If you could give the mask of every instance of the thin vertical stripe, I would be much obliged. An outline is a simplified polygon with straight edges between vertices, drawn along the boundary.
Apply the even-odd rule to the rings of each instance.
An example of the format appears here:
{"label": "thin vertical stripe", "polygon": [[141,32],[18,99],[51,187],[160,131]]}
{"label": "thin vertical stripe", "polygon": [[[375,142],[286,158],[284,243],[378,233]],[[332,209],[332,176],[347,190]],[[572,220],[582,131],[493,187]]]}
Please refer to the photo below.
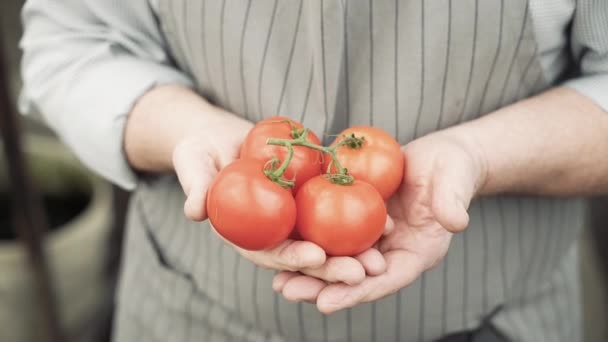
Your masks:
{"label": "thin vertical stripe", "polygon": [[419,315],[418,341],[423,341],[425,337],[424,327],[425,325],[425,291],[426,273],[422,273],[421,277],[420,278],[420,300]]}
{"label": "thin vertical stripe", "polygon": [[258,91],[257,95],[258,99],[258,118],[263,120],[264,114],[262,102],[262,91],[264,71],[269,45],[273,30],[277,8],[278,0],[274,0],[273,9],[270,21],[269,27],[266,38],[261,63],[258,76]]}
{"label": "thin vertical stripe", "polygon": [[236,313],[240,315],[241,313],[241,302],[239,288],[241,284],[240,278],[240,274],[239,269],[241,261],[241,256],[237,254],[236,260],[235,260],[233,269],[234,289],[235,309]]}
{"label": "thin vertical stripe", "polygon": [[[350,83],[349,68],[348,35],[348,0],[344,0],[344,18],[343,22],[344,56],[345,87],[346,104],[346,127],[350,127]],[[350,318],[350,309],[348,312]],[[349,332],[350,335],[350,329]]]}
{"label": "thin vertical stripe", "polygon": [[[177,38],[177,43],[181,48],[174,52],[174,56],[175,60],[178,65],[182,65],[184,66],[184,70],[187,71],[186,67],[188,63],[187,62],[186,58],[184,55],[184,49],[185,51],[184,45],[181,40],[178,33]],[[178,15],[176,12],[177,10],[177,5],[174,9],[172,6],[168,12],[168,16],[170,20],[175,22]]]}
{"label": "thin vertical stripe", "polygon": [[[193,282],[192,290],[188,296],[187,303],[187,310],[189,314],[187,315],[186,322],[187,327],[186,332],[185,341],[189,341],[191,339],[193,326],[192,321],[192,304],[195,302],[192,300],[196,290]],[[190,265],[190,269],[195,269],[198,261],[199,260],[200,248],[194,248],[194,253],[191,260]],[[194,235],[191,241],[198,245],[201,239],[201,229],[194,229],[192,233]],[[235,284],[239,284],[236,281]]]}
{"label": "thin vertical stripe", "polygon": [[[569,312],[571,307],[570,299],[571,293],[570,295],[570,290],[568,285],[568,280],[565,274],[564,267],[566,267],[566,264],[564,264],[558,269],[558,273],[560,280],[560,282],[563,286],[565,293],[563,297],[564,309],[563,307],[562,312]],[[571,325],[568,324],[568,320],[566,320],[561,322],[565,329],[565,334],[567,337],[571,337],[572,333]],[[572,341],[577,341],[574,339],[566,339]]]}
{"label": "thin vertical stripe", "polygon": [[[370,58],[370,69],[369,80],[370,84],[369,89],[369,105],[370,103],[369,120],[370,126],[374,125],[373,115],[374,109],[374,96],[373,92],[374,86],[374,52],[373,17],[373,1],[369,0],[369,20]],[[372,310],[374,310],[376,306],[372,306]],[[371,321],[375,324],[375,318]],[[372,332],[375,328],[375,326],[372,326]],[[375,314],[372,316],[375,317]]]}
{"label": "thin vertical stripe", "polygon": [[[559,234],[556,239],[556,253],[559,255],[555,258],[552,269],[552,281],[555,282],[560,268],[561,268],[561,262],[562,264],[564,259],[560,252],[562,252],[561,241],[565,232],[564,225],[562,225],[562,229],[559,230]],[[554,296],[551,302],[555,312],[556,316],[556,322],[561,322],[558,324],[560,331],[560,335],[564,336],[563,335],[564,331],[563,332],[564,325],[560,323],[567,321],[563,314],[564,312],[557,307],[559,306],[558,301],[562,300],[564,296]],[[559,212],[560,213],[559,218],[561,219],[557,222],[566,222],[566,208],[562,208]],[[562,281],[561,286],[566,286]],[[565,207],[567,206],[561,205]]]}
{"label": "thin vertical stripe", "polygon": [[521,98],[521,91],[523,87],[524,81],[525,83],[525,78],[528,74],[530,68],[534,63],[536,60],[537,56],[536,56],[538,49],[538,44],[535,44],[533,52],[524,70],[521,74],[519,82],[517,97],[518,99]]}
{"label": "thin vertical stripe", "polygon": [[[170,325],[171,321],[164,318],[161,312],[161,305],[158,305],[158,310],[154,316],[162,322],[157,325],[159,326],[166,327],[166,335],[162,336],[162,332],[161,331],[162,340],[170,340],[171,332]],[[176,285],[179,280],[179,276],[173,277],[174,283],[173,289],[169,286],[165,286],[163,290],[165,298],[169,298],[174,299],[176,294]],[[172,213],[172,217],[169,223],[170,227],[176,227],[178,218],[179,212],[175,211]],[[171,239],[167,246],[172,246],[174,241],[178,239],[177,234],[172,234]]]}
{"label": "thin vertical stripe", "polygon": [[443,279],[442,296],[441,304],[442,310],[442,324],[441,322],[442,335],[446,334],[447,328],[447,304],[448,290],[447,292],[448,286],[448,276],[447,278],[449,257],[446,256],[443,261],[443,270],[442,275]]}
{"label": "thin vertical stripe", "polygon": [[529,6],[530,6],[527,0],[524,12],[524,18],[517,43],[507,71],[507,77],[502,87],[501,92],[499,103],[502,107],[505,102],[504,96],[505,98],[506,90],[507,86],[511,78],[514,64],[519,52],[524,35],[527,26],[528,20]]}
{"label": "thin vertical stripe", "polygon": [[508,262],[507,253],[507,233],[506,224],[503,212],[502,202],[504,201],[502,197],[498,199],[497,206],[499,218],[498,222],[500,225],[502,241],[501,242],[501,273],[503,288],[503,300],[507,299],[508,284],[507,283],[507,260]]}
{"label": "thin vertical stripe", "polygon": [[347,327],[347,341],[350,342],[352,341],[352,314],[351,309],[347,309],[346,313]]}
{"label": "thin vertical stripe", "polygon": [[202,0],[201,19],[201,49],[203,57],[203,61],[202,62],[205,66],[206,73],[207,77],[207,81],[211,84],[212,83],[211,79],[211,75],[208,57],[207,52],[207,31],[205,28],[205,24],[207,23],[206,16],[206,8],[207,0]]}
{"label": "thin vertical stripe", "polygon": [[[219,36],[220,44],[221,65],[222,75],[222,79],[223,95],[225,99],[226,105],[229,108],[231,108],[229,92],[228,92],[226,76],[226,68],[225,66],[226,62],[225,53],[224,30],[225,14],[226,0],[223,0],[222,3],[220,13],[220,38]],[[188,3],[188,0],[183,2]]]}
{"label": "thin vertical stripe", "polygon": [[539,81],[540,80],[542,75],[542,71],[537,71],[534,77],[534,81],[529,85],[531,86],[525,86],[525,78],[522,78],[522,83],[520,88],[518,91],[518,98],[521,98],[527,94],[534,89],[536,85]]}
{"label": "thin vertical stripe", "polygon": [[482,298],[482,306],[484,313],[489,312],[488,297],[489,296],[488,289],[488,277],[489,273],[488,256],[487,250],[488,248],[488,233],[486,225],[486,212],[484,204],[485,200],[480,200],[479,203],[481,223],[481,228],[483,239],[482,245],[480,246],[482,257],[483,262],[482,271],[482,289],[483,293]]}
{"label": "thin vertical stripe", "polygon": [[370,330],[371,340],[374,341],[376,340],[376,302],[372,302],[371,305],[371,317],[372,315],[371,322],[371,328]]}
{"label": "thin vertical stripe", "polygon": [[[192,56],[191,47],[189,41],[185,40],[184,41],[184,49],[187,53],[183,56],[184,62],[186,65],[190,65],[191,63],[190,64],[187,57]],[[187,9],[188,9],[187,5],[188,3],[189,2],[185,1],[182,6],[183,10],[183,20],[187,23],[189,18],[187,14],[188,13]],[[185,26],[184,24],[184,33],[186,37],[187,30],[189,26],[186,24]],[[195,72],[192,70],[190,70],[190,72]]]}
{"label": "thin vertical stripe", "polygon": [[421,0],[421,46],[420,44],[421,52],[421,62],[420,69],[421,75],[420,80],[420,97],[418,109],[418,114],[415,123],[414,136],[412,139],[418,136],[419,123],[422,112],[424,101],[424,94],[425,72],[425,29],[424,25],[425,21],[424,0]]}
{"label": "thin vertical stripe", "polygon": [[328,133],[328,127],[329,121],[328,114],[327,97],[326,64],[325,48],[324,15],[324,0],[321,0],[320,7],[320,23],[321,45],[322,72],[323,95],[324,117],[325,122],[323,126],[324,130],[323,134]]}
{"label": "thin vertical stripe", "polygon": [[[539,241],[543,240],[542,237],[542,232],[541,228],[542,224],[540,216],[538,214],[540,211],[541,199],[537,198],[534,198],[535,209],[534,212],[534,217],[535,221],[533,226],[531,227],[534,231],[534,241],[530,247],[530,254],[528,258],[529,262],[524,279],[525,288],[524,289],[524,297],[531,298],[534,290],[534,269],[535,265],[538,265],[539,256],[536,254],[542,251],[537,251],[535,247],[539,245]],[[534,319],[537,322],[538,326],[542,326],[542,321],[541,314],[533,308],[530,309],[530,317]],[[537,329],[532,329],[533,334],[537,332]],[[527,323],[531,323],[530,319]],[[542,340],[542,336],[541,339],[535,339],[538,340]]]}
{"label": "thin vertical stripe", "polygon": [[[398,84],[399,76],[399,25],[399,4],[400,0],[395,0],[395,10],[394,49],[394,87],[395,93],[394,97],[395,117],[395,136],[398,140],[400,138],[399,121],[399,89]],[[397,323],[399,323],[400,313],[400,309],[398,304],[397,306]]]}
{"label": "thin vertical stripe", "polygon": [[245,118],[249,118],[248,113],[248,103],[246,85],[245,81],[244,60],[244,49],[245,35],[247,31],[247,26],[249,18],[252,0],[248,0],[243,21],[240,39],[239,55],[240,57],[239,64],[241,83],[241,88],[243,99],[243,106],[244,106],[242,114],[243,114]]}
{"label": "thin vertical stripe", "polygon": [[297,306],[297,314],[299,329],[300,337],[299,341],[305,341],[307,340],[306,333],[304,326],[303,304],[303,303],[298,301]]}
{"label": "thin vertical stripe", "polygon": [[[135,283],[136,280],[141,280],[145,278],[142,277],[145,268],[141,265],[143,265],[144,258],[140,257],[133,262],[135,263],[131,266],[136,270],[132,273],[132,277],[125,283],[130,284]],[[144,282],[144,286],[144,291],[139,291],[135,292],[140,294],[139,303],[136,301],[137,312],[143,312],[141,319],[145,319],[145,308],[144,304],[149,303],[148,301],[142,299],[146,297],[142,294],[146,289],[150,292],[152,292],[151,285],[148,283]],[[140,214],[138,215],[138,219],[143,220],[145,216],[143,212],[142,204],[140,198],[134,198],[136,211]],[[142,324],[138,324],[138,328],[135,335],[139,336],[137,340],[141,340],[143,336]],[[127,234],[127,239],[129,236]]]}
{"label": "thin vertical stripe", "polygon": [[467,79],[467,83],[462,109],[457,121],[459,124],[463,121],[466,111],[467,104],[469,99],[470,92],[473,76],[473,72],[475,63],[475,59],[477,47],[477,36],[479,16],[479,10],[478,8],[479,4],[479,0],[475,0],[475,16],[473,33],[472,42],[472,51],[471,58],[469,66],[469,71]]}
{"label": "thin vertical stripe", "polygon": [[437,131],[441,126],[441,124],[444,114],[445,97],[447,81],[448,69],[450,58],[450,53],[452,25],[452,0],[448,0],[448,27],[446,49],[447,49],[444,67],[442,86],[441,95],[441,105],[440,114],[436,126]]}
{"label": "thin vertical stripe", "polygon": [[463,236],[463,280],[464,284],[463,289],[463,294],[462,317],[462,327],[464,330],[467,326],[468,306],[468,249],[468,245],[467,241],[468,239],[468,235],[465,231],[462,236]]}
{"label": "thin vertical stripe", "polygon": [[308,104],[310,97],[310,95],[314,73],[314,57],[311,61],[311,64],[308,83],[302,109],[300,113],[300,117],[299,122],[303,122],[304,120],[305,115],[307,111]]}
{"label": "thin vertical stripe", "polygon": [[283,101],[286,88],[287,82],[290,72],[293,60],[294,53],[297,41],[302,13],[303,4],[305,0],[300,0],[295,28],[290,51],[289,55],[287,68],[284,76],[283,83],[276,110],[275,111],[276,114],[279,114]]}
{"label": "thin vertical stripe", "polygon": [[328,316],[324,315],[322,317],[322,327],[323,337],[323,341],[328,341],[328,330],[327,317]]}
{"label": "thin vertical stripe", "polygon": [[256,326],[260,326],[260,319],[259,306],[257,300],[258,297],[257,292],[258,287],[257,285],[258,281],[258,277],[259,267],[252,265],[253,270],[252,283],[252,299],[251,297],[253,307],[254,315],[254,321]]}
{"label": "thin vertical stripe", "polygon": [[[541,266],[538,271],[537,283],[537,287],[541,289],[543,288],[543,285],[547,279],[544,276],[548,267],[550,253],[553,249],[552,246],[555,240],[552,233],[553,225],[553,219],[555,216],[555,202],[551,202],[550,205],[551,205],[550,210],[546,212],[547,216],[546,220],[547,224],[546,237],[543,242],[545,246],[542,248],[543,252],[541,256]],[[549,329],[550,323],[546,321],[549,319],[539,308],[538,312],[541,319],[541,324],[543,328],[543,331],[547,332],[551,331],[550,327]],[[558,335],[556,341],[559,337]]]}
{"label": "thin vertical stripe", "polygon": [[274,307],[275,321],[277,328],[278,333],[282,336],[284,332],[282,325],[280,311],[279,313],[280,308],[279,303],[279,297],[276,293],[274,294],[273,295]]}
{"label": "thin vertical stripe", "polygon": [[503,35],[504,10],[504,0],[500,0],[500,12],[499,29],[497,46],[495,52],[491,66],[491,68],[482,91],[482,94],[478,109],[477,110],[477,115],[483,114],[482,112],[486,98],[488,90],[489,83],[493,77],[497,61],[502,49]]}
{"label": "thin vertical stripe", "polygon": [[[226,244],[219,240],[218,245],[217,255],[218,259],[218,279],[223,282],[224,276],[224,272],[225,264],[223,256],[223,252],[225,245]],[[219,293],[218,294],[218,300],[221,304],[225,303],[224,299],[225,295],[224,287],[222,286],[218,286]]]}

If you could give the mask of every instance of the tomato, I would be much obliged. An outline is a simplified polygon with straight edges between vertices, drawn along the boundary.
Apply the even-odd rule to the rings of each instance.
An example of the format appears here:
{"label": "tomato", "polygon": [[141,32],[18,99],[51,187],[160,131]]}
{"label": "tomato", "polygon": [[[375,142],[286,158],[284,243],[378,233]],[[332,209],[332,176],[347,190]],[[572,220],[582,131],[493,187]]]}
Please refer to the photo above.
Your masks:
{"label": "tomato", "polygon": [[[337,157],[342,166],[356,179],[364,181],[375,187],[386,201],[397,190],[401,183],[404,175],[405,159],[398,142],[389,134],[382,129],[365,126],[354,127],[349,128],[340,133],[338,137],[332,144],[334,146],[346,137],[351,137],[353,133],[357,139],[363,137],[361,144],[348,144],[338,147],[337,152]],[[326,170],[331,160],[330,156],[325,156],[324,169]],[[335,167],[332,165],[332,172],[336,172]]]}
{"label": "tomato", "polygon": [[[296,138],[292,135],[293,128],[302,129],[303,125],[285,117],[271,117],[256,124],[250,132],[241,146],[240,153],[240,158],[245,159],[253,159],[267,161],[276,156],[282,162],[287,156],[288,150],[285,146],[266,145],[268,138],[292,139]],[[323,161],[323,157],[321,152],[302,146],[294,146],[294,155],[283,177],[289,180],[295,179],[294,193],[309,179],[320,174]],[[308,136],[309,142],[319,145],[320,141],[314,133],[309,131]]]}
{"label": "tomato", "polygon": [[339,256],[354,256],[370,248],[382,235],[387,217],[387,211],[383,199],[377,190],[369,184],[362,181],[356,180],[350,185],[341,185],[332,183],[326,176],[317,176],[304,184],[296,196],[297,215],[296,220],[296,229],[303,239],[315,243],[324,249],[328,255]]}
{"label": "tomato", "polygon": [[284,188],[267,178],[264,172],[264,161],[252,160],[236,160],[220,171],[212,183],[208,192],[206,207],[210,222],[219,234],[229,241],[242,248],[250,250],[260,250],[274,247],[286,239],[294,228],[296,217],[296,207],[295,200],[290,190]]}

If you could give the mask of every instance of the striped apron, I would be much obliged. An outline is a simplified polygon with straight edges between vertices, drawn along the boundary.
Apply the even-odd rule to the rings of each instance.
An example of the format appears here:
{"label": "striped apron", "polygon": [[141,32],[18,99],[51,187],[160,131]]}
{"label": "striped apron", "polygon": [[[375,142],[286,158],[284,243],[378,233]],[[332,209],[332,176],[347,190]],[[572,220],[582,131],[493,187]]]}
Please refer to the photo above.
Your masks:
{"label": "striped apron", "polygon": [[[161,0],[159,21],[177,66],[192,77],[200,94],[214,103],[252,121],[279,114],[301,121],[321,136],[354,125],[375,125],[390,132],[403,144],[428,133],[479,117],[503,106],[542,91],[551,85],[543,78],[527,0],[342,0]],[[382,300],[326,316],[319,313],[312,304],[288,302],[271,291],[272,271],[257,268],[216,237],[207,223],[190,223],[183,215],[184,196],[174,175],[142,179],[131,202],[114,338],[116,342],[147,341],[430,341],[455,331],[475,328],[492,310],[502,308],[491,320],[498,329],[514,341],[577,341],[581,339],[576,239],[585,219],[583,200],[508,196],[485,197],[472,202],[468,230],[455,236],[444,262],[401,291]]]}

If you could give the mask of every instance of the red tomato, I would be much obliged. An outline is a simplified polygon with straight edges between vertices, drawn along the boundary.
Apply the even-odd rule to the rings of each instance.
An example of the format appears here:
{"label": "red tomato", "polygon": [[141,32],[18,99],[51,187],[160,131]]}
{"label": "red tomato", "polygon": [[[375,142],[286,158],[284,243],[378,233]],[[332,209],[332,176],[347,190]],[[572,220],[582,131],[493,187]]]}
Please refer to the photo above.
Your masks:
{"label": "red tomato", "polygon": [[296,205],[291,191],[282,187],[268,179],[263,170],[265,162],[254,160],[237,160],[220,171],[212,183],[207,195],[206,209],[211,223],[219,234],[239,247],[250,250],[260,250],[274,247],[286,239],[294,228],[296,216]]}
{"label": "red tomato", "polygon": [[[362,144],[349,144],[340,146],[337,150],[337,157],[343,167],[356,179],[364,181],[374,186],[385,200],[391,197],[401,184],[404,175],[405,159],[398,142],[389,134],[382,129],[365,126],[354,127],[349,128],[340,133],[332,145],[334,145],[341,141],[345,136],[349,137],[353,134],[358,138],[363,137]],[[324,163],[324,170],[326,170],[332,159],[326,155]],[[336,172],[335,167],[332,166],[332,172]]]}
{"label": "red tomato", "polygon": [[296,222],[296,229],[304,240],[310,241],[322,247],[328,255],[339,256],[354,256],[370,248],[382,235],[386,221],[387,211],[383,199],[375,188],[367,183],[356,180],[351,185],[340,185],[332,183],[326,176],[317,176],[304,184],[296,196],[297,215]]}
{"label": "red tomato", "polygon": [[[256,124],[250,132],[241,146],[240,153],[240,158],[261,160],[266,162],[276,156],[282,162],[287,156],[288,150],[285,146],[266,145],[268,138],[294,139],[292,126],[298,129],[302,129],[303,125],[285,117],[271,117]],[[320,174],[323,161],[323,157],[321,152],[302,146],[294,146],[294,155],[283,177],[288,180],[295,179],[294,193],[309,179]],[[312,132],[308,132],[308,140],[312,143],[319,145],[320,143],[318,137]],[[287,120],[291,123],[283,122]]]}

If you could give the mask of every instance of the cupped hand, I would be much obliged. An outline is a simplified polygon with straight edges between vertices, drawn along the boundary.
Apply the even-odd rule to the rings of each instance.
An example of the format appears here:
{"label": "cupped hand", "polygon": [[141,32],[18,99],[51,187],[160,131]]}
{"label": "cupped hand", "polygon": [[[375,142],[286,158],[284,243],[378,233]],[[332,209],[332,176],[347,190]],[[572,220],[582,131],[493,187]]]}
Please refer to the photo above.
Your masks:
{"label": "cupped hand", "polygon": [[[286,272],[280,273],[274,278],[273,288],[291,300],[302,300],[316,303],[319,310],[324,313],[330,313],[362,303],[374,301],[396,292],[412,283],[425,271],[440,263],[446,254],[453,234],[461,232],[467,227],[469,218],[467,211],[470,202],[485,180],[485,164],[475,144],[466,137],[459,137],[447,131],[433,134],[411,142],[402,149],[406,159],[406,169],[403,182],[399,190],[388,202],[388,212],[394,221],[395,229],[380,239],[378,247],[386,262],[386,271],[378,275],[370,275],[358,284],[330,283],[307,276]],[[304,291],[308,289],[306,298],[295,298],[291,293]]]}
{"label": "cupped hand", "polygon": [[[205,211],[207,193],[209,186],[218,172],[238,157],[240,145],[253,125],[228,113],[225,113],[225,121],[218,119],[217,124],[206,132],[185,137],[175,145],[172,158],[174,168],[186,197],[184,212],[189,219],[195,221],[203,221],[208,217]],[[385,271],[386,264],[381,254],[373,248],[354,257],[327,257],[323,249],[311,242],[288,240],[269,250],[259,251],[245,250],[225,241],[239,252],[244,257],[258,266],[279,271],[300,272],[325,282],[341,282],[352,285],[360,283],[368,275],[376,275]],[[304,298],[308,296],[309,289],[305,289],[294,294],[297,298]]]}

